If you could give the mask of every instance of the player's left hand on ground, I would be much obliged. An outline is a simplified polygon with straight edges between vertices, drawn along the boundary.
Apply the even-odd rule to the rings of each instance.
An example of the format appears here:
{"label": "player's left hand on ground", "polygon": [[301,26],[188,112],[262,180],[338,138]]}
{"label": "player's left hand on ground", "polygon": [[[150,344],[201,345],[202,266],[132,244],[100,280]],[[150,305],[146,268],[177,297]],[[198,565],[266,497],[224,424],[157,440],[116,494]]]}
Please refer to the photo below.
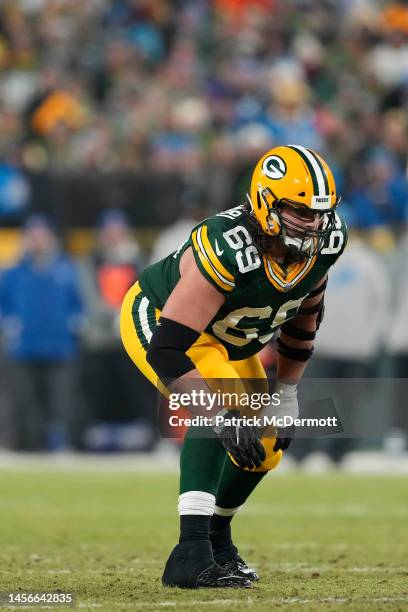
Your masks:
{"label": "player's left hand on ground", "polygon": [[295,436],[295,425],[292,425],[286,428],[279,428],[277,431],[277,435],[275,444],[272,451],[276,452],[280,450],[286,451]]}
{"label": "player's left hand on ground", "polygon": [[244,426],[227,424],[232,417],[241,418],[239,411],[228,411],[225,417],[225,423],[214,429],[224,447],[234,459],[239,467],[251,469],[255,467],[260,467],[266,456],[266,452],[261,440],[261,433],[258,427],[246,425]]}

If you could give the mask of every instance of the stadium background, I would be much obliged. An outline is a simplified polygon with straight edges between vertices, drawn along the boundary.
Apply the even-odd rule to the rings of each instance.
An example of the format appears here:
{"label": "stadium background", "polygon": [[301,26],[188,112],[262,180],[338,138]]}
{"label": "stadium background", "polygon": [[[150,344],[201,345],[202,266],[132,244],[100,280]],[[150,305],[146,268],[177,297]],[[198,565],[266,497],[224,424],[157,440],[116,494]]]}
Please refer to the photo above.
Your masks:
{"label": "stadium background", "polygon": [[[408,3],[371,1],[183,0],[88,0],[3,0],[0,11],[0,305],[3,342],[0,408],[2,446],[22,450],[149,450],[155,447],[154,395],[122,357],[117,328],[120,298],[143,267],[178,246],[198,219],[243,202],[252,167],[259,154],[275,144],[294,142],[320,151],[332,165],[343,201],[340,210],[349,223],[352,237],[345,256],[332,273],[328,290],[326,318],[317,343],[312,376],[352,378],[406,377],[408,365],[408,277],[406,272],[408,203],[407,164],[408,124]],[[24,344],[19,334],[36,301],[44,311],[43,332],[52,345],[58,333],[48,318],[56,296],[42,285],[28,298],[25,310],[9,304],[14,287],[9,271],[33,239],[37,227],[58,235],[62,251],[74,264],[72,282],[78,294],[77,310],[69,311],[73,348],[64,353]],[[357,446],[404,448],[408,422],[397,393],[381,396],[384,435],[377,440],[348,442],[348,451]],[[59,366],[63,393],[50,389],[44,369]],[[374,404],[362,397],[363,419],[370,420]],[[33,429],[43,427],[43,437],[20,432],[30,421]],[[273,346],[264,355],[265,363],[273,369]],[[341,460],[346,449],[330,450],[333,460]]]}
{"label": "stadium background", "polygon": [[[0,0],[0,321],[2,340],[0,363],[0,602],[7,591],[74,591],[82,609],[135,610],[191,609],[204,605],[225,611],[287,609],[367,611],[407,610],[407,470],[408,274],[407,269],[408,3],[367,0]],[[379,435],[334,443],[295,441],[279,469],[268,476],[234,522],[235,537],[245,558],[259,570],[263,580],[250,592],[180,592],[159,587],[163,565],[177,537],[177,448],[172,441],[158,441],[154,427],[156,398],[122,353],[117,323],[122,292],[146,264],[178,246],[197,219],[242,202],[253,163],[269,146],[292,141],[321,151],[333,166],[353,239],[330,276],[325,322],[320,331],[310,376],[368,379],[358,397],[344,397],[349,413],[357,413],[364,433],[376,416]],[[273,345],[262,358],[273,371]],[[21,334],[25,324],[32,327],[28,337]],[[62,252],[57,257],[55,232]]]}

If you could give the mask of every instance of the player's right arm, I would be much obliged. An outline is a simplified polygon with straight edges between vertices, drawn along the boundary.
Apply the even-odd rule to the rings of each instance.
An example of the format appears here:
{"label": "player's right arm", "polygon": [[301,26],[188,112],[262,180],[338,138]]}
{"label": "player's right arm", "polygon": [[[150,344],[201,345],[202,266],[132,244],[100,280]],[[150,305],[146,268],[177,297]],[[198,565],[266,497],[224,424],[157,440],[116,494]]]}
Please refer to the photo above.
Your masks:
{"label": "player's right arm", "polygon": [[225,219],[212,217],[193,229],[190,239],[190,247],[183,253],[179,265],[180,279],[169,296],[163,308],[159,323],[150,343],[146,358],[165,385],[184,376],[188,378],[201,378],[198,372],[186,353],[214,317],[224,303],[226,296],[235,290],[235,264],[230,261],[228,248],[224,238]]}
{"label": "player's right arm", "polygon": [[196,264],[191,247],[183,254],[180,264],[180,270],[181,278],[170,295],[163,309],[161,316],[171,319],[179,323],[187,326],[201,334],[218,311],[226,299],[201,273]]}
{"label": "player's right arm", "polygon": [[[147,360],[164,383],[177,393],[191,392],[191,380],[194,379],[194,389],[199,392],[203,389],[204,393],[212,392],[194,365],[187,352],[207,326],[225,301],[225,296],[207,280],[197,266],[193,252],[189,247],[183,255],[180,265],[181,278],[170,295],[163,309],[159,322],[154,332],[146,355]],[[265,451],[255,428],[247,428],[238,435],[236,428],[221,427],[217,432],[222,443],[241,467],[259,467],[265,458]]]}
{"label": "player's right arm", "polygon": [[186,353],[195,342],[224,303],[225,298],[201,273],[196,265],[191,247],[183,254],[180,264],[180,279],[167,300],[162,311],[159,322],[155,330],[147,351],[147,360],[161,379],[167,385],[171,383],[173,388],[182,379],[201,378],[197,369]]}

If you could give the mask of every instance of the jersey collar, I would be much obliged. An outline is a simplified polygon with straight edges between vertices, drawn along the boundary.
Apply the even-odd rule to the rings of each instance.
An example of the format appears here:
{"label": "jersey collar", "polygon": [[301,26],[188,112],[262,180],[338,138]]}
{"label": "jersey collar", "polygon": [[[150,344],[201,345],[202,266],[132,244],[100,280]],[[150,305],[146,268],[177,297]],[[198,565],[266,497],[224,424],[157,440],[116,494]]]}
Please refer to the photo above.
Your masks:
{"label": "jersey collar", "polygon": [[279,263],[270,256],[265,254],[263,257],[264,268],[268,279],[279,291],[286,292],[290,290],[300,282],[310,271],[313,267],[317,257],[317,254],[313,258],[291,264],[284,270],[279,264]]}

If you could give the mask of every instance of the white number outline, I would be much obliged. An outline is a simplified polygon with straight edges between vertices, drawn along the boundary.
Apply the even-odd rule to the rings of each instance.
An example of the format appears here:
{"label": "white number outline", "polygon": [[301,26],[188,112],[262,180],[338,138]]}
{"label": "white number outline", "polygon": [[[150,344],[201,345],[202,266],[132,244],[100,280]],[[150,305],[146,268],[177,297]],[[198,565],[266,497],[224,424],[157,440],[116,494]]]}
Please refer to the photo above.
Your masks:
{"label": "white number outline", "polygon": [[[270,333],[260,336],[257,327],[247,328],[240,328],[238,325],[241,319],[245,317],[257,318],[260,320],[269,318],[273,312],[271,306],[259,307],[244,307],[228,313],[224,319],[215,322],[212,327],[214,335],[234,346],[240,347],[245,346],[254,340],[258,340],[261,344],[266,344],[272,337],[276,328],[280,326],[287,320],[294,317],[306,295],[296,300],[290,300],[282,304],[278,309],[270,325]],[[239,337],[232,334],[228,333],[227,329],[234,329],[244,334],[244,337]],[[292,310],[294,311],[293,315],[288,317],[288,313]]]}
{"label": "white number outline", "polygon": [[[252,237],[246,228],[242,226],[237,226],[223,233],[223,237],[231,248],[237,251],[236,255],[236,259],[240,273],[246,273],[259,268],[261,264],[261,260],[256,246],[252,244]],[[245,244],[248,245],[243,252]],[[239,235],[243,233],[243,238]],[[246,263],[244,260],[246,257]]]}
{"label": "white number outline", "polygon": [[235,219],[243,214],[244,210],[242,205],[241,205],[234,207],[216,214],[216,216],[223,217],[224,217],[231,220]]}
{"label": "white number outline", "polygon": [[[334,255],[340,252],[343,246],[344,242],[344,235],[341,230],[342,224],[341,220],[336,212],[335,214],[335,229],[330,233],[328,246],[323,248],[321,251],[321,255]],[[339,238],[338,244],[336,246],[336,239]]]}

